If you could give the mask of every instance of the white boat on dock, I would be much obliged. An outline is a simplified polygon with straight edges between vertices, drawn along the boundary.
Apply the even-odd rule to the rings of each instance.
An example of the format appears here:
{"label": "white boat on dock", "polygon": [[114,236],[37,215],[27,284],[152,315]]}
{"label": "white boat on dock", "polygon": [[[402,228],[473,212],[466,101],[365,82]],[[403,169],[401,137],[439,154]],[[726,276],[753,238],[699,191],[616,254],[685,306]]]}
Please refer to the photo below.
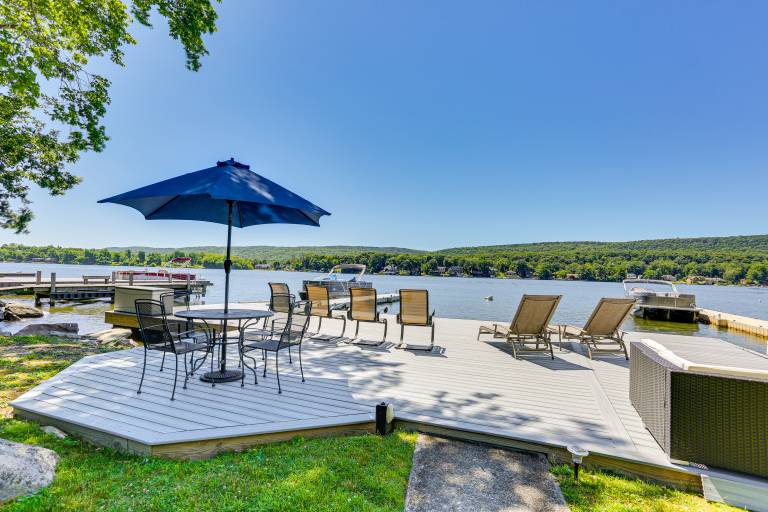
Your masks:
{"label": "white boat on dock", "polygon": [[695,295],[680,293],[675,284],[670,281],[652,279],[630,278],[623,281],[624,290],[626,296],[633,298],[637,301],[633,314],[638,317],[650,319],[685,322],[697,322],[698,310],[695,303]]}

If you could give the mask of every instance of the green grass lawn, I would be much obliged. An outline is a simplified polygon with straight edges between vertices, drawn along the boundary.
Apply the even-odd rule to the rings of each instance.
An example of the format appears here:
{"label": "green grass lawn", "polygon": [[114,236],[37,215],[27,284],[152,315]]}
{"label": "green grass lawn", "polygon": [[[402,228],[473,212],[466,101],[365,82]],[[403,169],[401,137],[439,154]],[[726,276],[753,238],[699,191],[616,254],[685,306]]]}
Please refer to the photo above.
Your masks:
{"label": "green grass lawn", "polygon": [[[242,453],[223,454],[206,461],[177,461],[128,455],[92,447],[73,438],[60,440],[43,432],[34,423],[12,419],[8,403],[20,394],[81,358],[101,351],[97,347],[77,342],[59,341],[42,337],[0,338],[0,437],[47,447],[57,452],[61,458],[54,484],[36,494],[2,506],[2,512],[64,510],[91,511],[231,511],[402,511],[416,434],[401,432],[385,437],[374,435],[305,440],[301,439],[254,448]],[[721,511],[738,509],[708,502],[699,496],[602,472],[584,472],[579,484],[574,484],[569,466],[557,466],[551,470],[559,481],[566,499],[574,512],[663,511]]]}
{"label": "green grass lawn", "polygon": [[552,467],[551,471],[559,482],[565,498],[573,512],[695,512],[734,511],[743,510],[726,505],[706,501],[703,497],[662,486],[605,472],[593,471],[581,471],[578,484],[574,481],[571,467],[566,465]]}

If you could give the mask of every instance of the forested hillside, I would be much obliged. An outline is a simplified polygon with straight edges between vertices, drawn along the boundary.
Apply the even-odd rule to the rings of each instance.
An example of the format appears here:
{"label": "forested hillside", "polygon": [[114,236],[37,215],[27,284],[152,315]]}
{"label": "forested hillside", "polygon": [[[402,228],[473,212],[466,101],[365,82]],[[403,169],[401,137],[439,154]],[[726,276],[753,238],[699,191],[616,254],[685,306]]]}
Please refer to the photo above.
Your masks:
{"label": "forested hillside", "polygon": [[[619,281],[630,273],[650,278],[699,276],[721,279],[730,284],[768,283],[768,235],[651,240],[626,242],[555,242],[458,248],[427,252],[396,248],[378,248],[347,246],[315,247],[279,247],[259,246],[235,248],[234,268],[249,269],[257,265],[275,269],[325,271],[339,263],[364,263],[372,273],[383,272],[413,275],[463,275],[551,279],[576,279],[596,281]],[[52,247],[30,247],[12,244],[0,246],[0,261],[48,261],[81,264],[158,266],[175,256],[190,256],[193,265],[209,268],[222,268],[224,257],[222,247],[198,247],[179,249],[135,248],[107,249],[83,249]]]}

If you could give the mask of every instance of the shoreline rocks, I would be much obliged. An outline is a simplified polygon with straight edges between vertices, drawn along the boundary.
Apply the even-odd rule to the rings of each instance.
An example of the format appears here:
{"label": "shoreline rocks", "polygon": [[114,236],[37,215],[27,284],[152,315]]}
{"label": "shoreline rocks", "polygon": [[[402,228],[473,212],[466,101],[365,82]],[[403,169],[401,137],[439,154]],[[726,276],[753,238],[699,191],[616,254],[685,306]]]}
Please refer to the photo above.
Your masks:
{"label": "shoreline rocks", "polygon": [[43,311],[35,307],[16,302],[10,302],[4,304],[2,319],[5,321],[17,321],[24,318],[38,318],[44,316]]}
{"label": "shoreline rocks", "polygon": [[15,333],[15,336],[45,336],[69,338],[79,338],[79,327],[77,323],[42,323],[40,324],[31,324],[24,327],[22,329]]}
{"label": "shoreline rocks", "polygon": [[46,448],[0,439],[0,503],[25,495],[33,493],[40,489],[49,485],[53,482],[56,467],[59,459],[56,453]]}

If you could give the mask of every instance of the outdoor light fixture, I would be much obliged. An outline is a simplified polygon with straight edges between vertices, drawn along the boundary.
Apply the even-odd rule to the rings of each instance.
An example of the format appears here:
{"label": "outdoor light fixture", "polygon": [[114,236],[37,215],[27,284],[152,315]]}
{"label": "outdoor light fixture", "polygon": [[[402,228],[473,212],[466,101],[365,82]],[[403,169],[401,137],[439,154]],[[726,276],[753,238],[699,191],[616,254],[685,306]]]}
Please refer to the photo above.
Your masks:
{"label": "outdoor light fixture", "polygon": [[579,476],[579,468],[582,462],[584,457],[589,456],[589,451],[581,447],[572,445],[567,447],[568,452],[571,453],[574,470],[574,480],[578,482]]}
{"label": "outdoor light fixture", "polygon": [[381,435],[385,435],[389,433],[394,416],[394,410],[393,405],[385,402],[376,405],[376,432]]}

